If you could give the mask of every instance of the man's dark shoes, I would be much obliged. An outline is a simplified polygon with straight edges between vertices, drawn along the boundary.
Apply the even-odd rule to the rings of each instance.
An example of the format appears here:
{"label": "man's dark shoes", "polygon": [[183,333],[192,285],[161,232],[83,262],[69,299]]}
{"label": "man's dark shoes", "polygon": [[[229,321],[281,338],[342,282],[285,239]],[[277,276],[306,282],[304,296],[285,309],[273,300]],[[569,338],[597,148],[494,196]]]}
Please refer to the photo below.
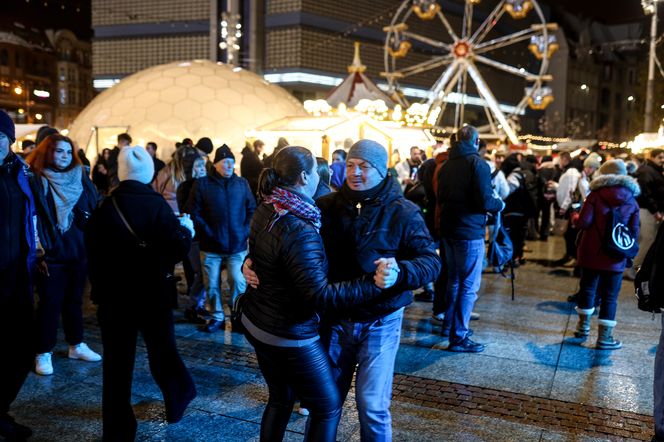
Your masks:
{"label": "man's dark shoes", "polygon": [[198,394],[193,384],[192,387],[187,393],[185,397],[177,407],[173,408],[167,406],[166,409],[167,422],[170,424],[174,424],[181,421],[188,406]]}
{"label": "man's dark shoes", "polygon": [[31,437],[33,433],[31,429],[26,426],[16,423],[12,417],[6,414],[0,417],[0,436],[4,438],[8,441],[24,441]]}
{"label": "man's dark shoes", "polygon": [[223,320],[210,319],[207,323],[203,328],[204,331],[209,333],[213,333],[223,328],[225,328],[225,321]]}
{"label": "man's dark shoes", "polygon": [[206,320],[198,314],[198,312],[193,308],[189,308],[184,310],[184,317],[187,322],[195,324],[205,324]]}
{"label": "man's dark shoes", "polygon": [[434,298],[434,292],[428,289],[424,289],[423,291],[419,293],[414,296],[415,300],[421,302],[433,302]]}
{"label": "man's dark shoes", "polygon": [[478,353],[485,350],[485,345],[483,344],[477,343],[473,341],[468,337],[459,342],[454,344],[450,344],[447,350],[449,351],[458,352]]}

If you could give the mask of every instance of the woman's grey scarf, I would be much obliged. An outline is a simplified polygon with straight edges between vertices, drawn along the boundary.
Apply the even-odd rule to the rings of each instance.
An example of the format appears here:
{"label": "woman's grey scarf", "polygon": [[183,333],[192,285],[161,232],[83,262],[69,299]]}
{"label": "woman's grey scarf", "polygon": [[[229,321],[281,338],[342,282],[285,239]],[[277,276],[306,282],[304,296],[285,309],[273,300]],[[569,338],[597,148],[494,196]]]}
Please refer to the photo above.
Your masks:
{"label": "woman's grey scarf", "polygon": [[74,217],[73,209],[80,197],[83,191],[82,176],[82,167],[78,165],[70,170],[61,172],[51,169],[44,169],[42,178],[46,195],[51,188],[56,210],[57,222],[57,228],[62,233],[66,232],[71,227]]}

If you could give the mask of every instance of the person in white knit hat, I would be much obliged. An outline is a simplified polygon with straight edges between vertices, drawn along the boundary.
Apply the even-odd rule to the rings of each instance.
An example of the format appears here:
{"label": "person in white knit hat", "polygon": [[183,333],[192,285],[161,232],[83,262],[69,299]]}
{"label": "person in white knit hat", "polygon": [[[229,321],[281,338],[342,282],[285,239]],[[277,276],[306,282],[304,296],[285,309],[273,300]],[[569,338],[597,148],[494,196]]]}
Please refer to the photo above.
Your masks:
{"label": "person in white knit hat", "polygon": [[153,160],[143,147],[136,146],[123,148],[119,155],[118,170],[119,185],[91,216],[86,233],[92,299],[98,306],[98,316],[104,349],[102,414],[104,440],[134,440],[137,424],[131,405],[131,389],[137,334],[141,332],[147,348],[151,372],[163,395],[167,421],[173,423],[180,421],[188,405],[196,395],[194,383],[176,348],[171,299],[167,294],[173,279],[168,270],[188,255],[194,231],[192,222],[187,216],[177,218],[162,196],[149,186],[153,176]]}

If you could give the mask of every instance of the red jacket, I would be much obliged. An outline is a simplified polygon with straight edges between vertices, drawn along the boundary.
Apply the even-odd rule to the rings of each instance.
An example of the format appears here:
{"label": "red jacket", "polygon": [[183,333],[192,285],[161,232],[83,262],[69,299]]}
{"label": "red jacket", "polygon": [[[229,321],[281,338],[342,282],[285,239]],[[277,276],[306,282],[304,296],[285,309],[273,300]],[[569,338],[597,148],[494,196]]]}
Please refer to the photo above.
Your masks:
{"label": "red jacket", "polygon": [[590,185],[591,192],[586,199],[584,203],[578,219],[574,226],[581,230],[581,237],[578,244],[577,257],[578,265],[583,268],[616,272],[625,271],[626,259],[617,259],[607,255],[603,246],[605,239],[605,232],[609,213],[612,208],[619,207],[619,213],[621,218],[629,227],[635,237],[639,235],[639,207],[635,199],[640,193],[640,189],[635,179],[628,176],[608,174],[610,175],[601,175],[593,180]]}

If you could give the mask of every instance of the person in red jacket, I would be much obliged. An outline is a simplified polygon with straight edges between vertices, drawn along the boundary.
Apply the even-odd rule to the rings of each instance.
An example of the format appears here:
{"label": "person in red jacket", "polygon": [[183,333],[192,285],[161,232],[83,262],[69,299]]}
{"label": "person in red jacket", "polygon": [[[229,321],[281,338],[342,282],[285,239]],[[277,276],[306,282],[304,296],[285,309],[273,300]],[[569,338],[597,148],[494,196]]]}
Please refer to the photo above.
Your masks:
{"label": "person in red jacket", "polygon": [[577,260],[582,272],[577,312],[579,316],[575,337],[586,338],[590,333],[590,320],[595,308],[595,297],[600,296],[598,339],[596,345],[596,349],[611,350],[621,348],[622,344],[613,338],[612,333],[616,323],[615,319],[619,294],[627,259],[614,257],[607,253],[605,246],[605,234],[609,220],[609,214],[616,208],[620,218],[629,228],[633,236],[638,238],[639,228],[639,207],[635,199],[640,193],[639,185],[635,179],[627,175],[626,166],[622,160],[609,160],[599,168],[600,175],[591,182],[590,187],[591,192],[586,199],[575,226],[582,232],[577,251]]}

